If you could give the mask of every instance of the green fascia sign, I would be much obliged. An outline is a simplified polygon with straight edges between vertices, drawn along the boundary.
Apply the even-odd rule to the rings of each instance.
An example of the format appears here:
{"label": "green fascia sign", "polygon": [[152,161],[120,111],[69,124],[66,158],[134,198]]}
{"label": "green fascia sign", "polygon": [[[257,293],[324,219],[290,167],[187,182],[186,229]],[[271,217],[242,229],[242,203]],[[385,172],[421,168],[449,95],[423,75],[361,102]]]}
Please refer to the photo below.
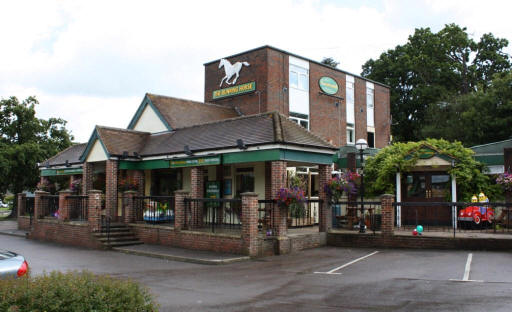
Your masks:
{"label": "green fascia sign", "polygon": [[254,82],[250,82],[239,85],[221,89],[213,91],[212,96],[213,99],[218,99],[232,96],[239,95],[255,91],[256,89],[256,82],[252,81]]}
{"label": "green fascia sign", "polygon": [[327,94],[332,95],[336,94],[338,92],[339,88],[338,84],[337,83],[333,78],[325,76],[324,76],[319,79],[319,86],[322,91]]}
{"label": "green fascia sign", "polygon": [[66,175],[83,174],[83,169],[81,168],[67,168],[65,169],[45,169],[41,170],[41,176],[55,176]]}
{"label": "green fascia sign", "polygon": [[195,167],[193,166],[217,165],[221,164],[221,158],[220,154],[215,156],[186,159],[171,160],[170,163],[170,168]]}

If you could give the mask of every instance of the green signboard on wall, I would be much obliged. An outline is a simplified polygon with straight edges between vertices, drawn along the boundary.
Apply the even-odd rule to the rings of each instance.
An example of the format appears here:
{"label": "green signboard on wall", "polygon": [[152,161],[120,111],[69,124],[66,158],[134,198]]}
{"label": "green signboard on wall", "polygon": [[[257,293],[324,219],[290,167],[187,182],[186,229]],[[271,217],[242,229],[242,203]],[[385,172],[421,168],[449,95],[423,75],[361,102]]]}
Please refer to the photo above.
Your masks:
{"label": "green signboard on wall", "polygon": [[221,162],[221,157],[222,156],[218,155],[216,156],[204,157],[200,157],[187,159],[171,160],[170,163],[170,167],[173,168],[191,167],[198,166],[215,165],[219,165]]}
{"label": "green signboard on wall", "polygon": [[322,91],[327,94],[332,95],[336,94],[338,91],[339,87],[337,83],[334,79],[330,77],[324,76],[319,79],[319,86]]}
{"label": "green signboard on wall", "polygon": [[251,92],[256,90],[256,82],[249,82],[239,85],[230,87],[217,90],[213,91],[212,98],[214,99],[218,99],[227,97],[232,96],[239,95]]}

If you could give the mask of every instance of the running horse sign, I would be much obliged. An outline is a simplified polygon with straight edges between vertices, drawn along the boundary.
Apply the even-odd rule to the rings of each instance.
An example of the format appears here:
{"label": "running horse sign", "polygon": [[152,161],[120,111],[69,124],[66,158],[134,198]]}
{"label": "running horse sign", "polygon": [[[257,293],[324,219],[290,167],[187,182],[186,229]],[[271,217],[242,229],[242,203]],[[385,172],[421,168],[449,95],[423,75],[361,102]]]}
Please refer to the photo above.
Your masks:
{"label": "running horse sign", "polygon": [[[238,78],[239,78],[239,74],[242,67],[243,66],[249,66],[251,65],[247,62],[236,62],[236,63],[232,65],[229,61],[225,59],[221,59],[219,65],[219,69],[223,67],[225,71],[225,75],[222,79],[220,85],[221,88],[224,81],[226,84],[231,85],[235,84]],[[228,82],[235,74],[236,76],[232,82]]]}

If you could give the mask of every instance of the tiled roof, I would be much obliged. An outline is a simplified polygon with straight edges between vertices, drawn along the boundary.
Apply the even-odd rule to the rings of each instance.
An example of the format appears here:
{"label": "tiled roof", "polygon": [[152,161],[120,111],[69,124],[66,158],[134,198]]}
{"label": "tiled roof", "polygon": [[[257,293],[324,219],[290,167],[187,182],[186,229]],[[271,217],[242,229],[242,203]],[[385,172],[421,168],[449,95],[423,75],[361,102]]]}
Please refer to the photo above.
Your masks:
{"label": "tiled roof", "polygon": [[157,95],[148,93],[147,95],[153,104],[159,111],[162,116],[173,129],[175,129],[202,124],[209,122],[232,118],[240,116],[235,110],[235,109],[224,106],[187,100],[165,96]]}
{"label": "tiled roof", "polygon": [[239,117],[195,126],[178,129],[172,132],[151,135],[140,154],[144,156],[179,153],[183,153],[185,144],[189,146],[190,150],[197,151],[212,150],[226,148],[237,147],[237,140],[241,138],[246,146],[279,143],[314,147],[335,150],[335,147],[277,112]]}
{"label": "tiled roof", "polygon": [[125,151],[129,153],[130,156],[133,156],[133,152],[139,153],[145,145],[150,133],[146,132],[116,128],[107,127],[101,126],[96,126],[96,130],[108,153],[113,156],[118,156],[122,155]]}
{"label": "tiled roof", "polygon": [[53,166],[65,165],[66,160],[71,164],[81,163],[80,158],[86,147],[87,143],[81,144],[76,144],[69,147],[52,157],[47,160],[42,164]]}

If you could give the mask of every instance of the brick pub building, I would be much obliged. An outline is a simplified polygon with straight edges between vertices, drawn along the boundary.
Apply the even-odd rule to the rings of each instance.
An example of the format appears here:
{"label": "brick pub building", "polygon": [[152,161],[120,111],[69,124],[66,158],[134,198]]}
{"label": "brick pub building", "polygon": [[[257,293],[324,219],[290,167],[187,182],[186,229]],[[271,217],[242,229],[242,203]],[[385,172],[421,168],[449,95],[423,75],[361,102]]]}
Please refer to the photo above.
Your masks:
{"label": "brick pub building", "polygon": [[[68,176],[74,191],[68,190],[52,195],[44,190],[36,191],[33,213],[29,202],[22,193],[19,197],[19,226],[30,230],[29,237],[92,247],[119,246],[143,242],[191,248],[255,255],[283,253],[324,244],[332,220],[323,187],[342,155],[338,151],[352,147],[358,138],[367,139],[370,147],[381,148],[390,142],[390,126],[389,87],[269,46],[259,48],[205,64],[205,103],[152,94],[146,94],[126,129],[96,126],[88,142],[74,146],[40,164],[42,185],[56,176]],[[291,176],[299,176],[305,183],[307,202],[302,213],[294,214],[274,202],[280,189],[289,186]]]}

